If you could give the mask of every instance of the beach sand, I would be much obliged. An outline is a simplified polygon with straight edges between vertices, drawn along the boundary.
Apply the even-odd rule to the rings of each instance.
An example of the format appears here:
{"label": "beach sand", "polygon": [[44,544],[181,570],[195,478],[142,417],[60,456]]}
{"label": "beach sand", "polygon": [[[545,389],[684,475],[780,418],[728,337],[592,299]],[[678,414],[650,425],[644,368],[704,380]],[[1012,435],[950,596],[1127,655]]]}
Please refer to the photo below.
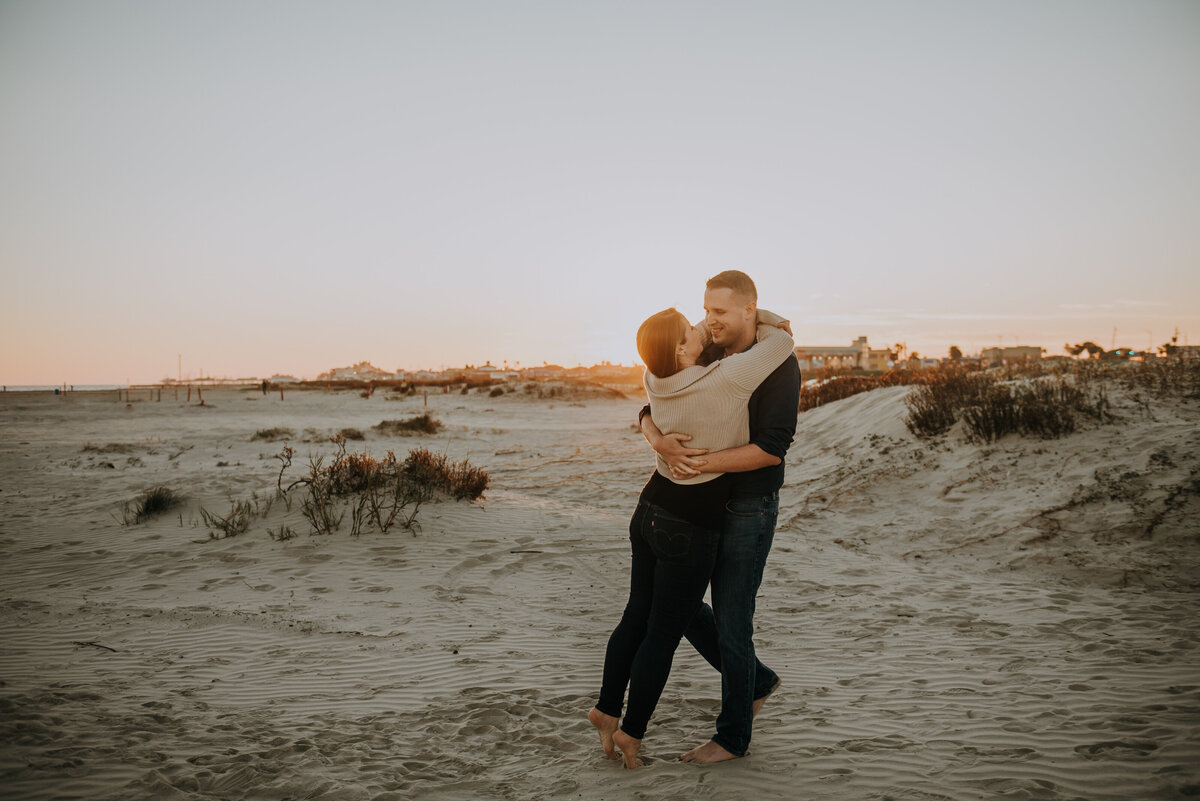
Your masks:
{"label": "beach sand", "polygon": [[[398,400],[349,392],[205,390],[206,406],[141,390],[128,404],[115,393],[0,393],[0,743],[0,797],[30,799],[792,799],[1182,799],[1200,796],[1200,409],[1195,402],[1164,401],[1149,408],[1114,397],[1120,421],[1049,442],[1011,437],[989,446],[967,444],[957,429],[934,441],[918,441],[903,426],[903,386],[860,395],[803,414],[791,453],[775,542],[758,602],[756,643],[784,683],[758,718],[749,757],[712,767],[680,763],[678,755],[708,738],[719,707],[720,679],[684,642],[642,750],[646,767],[630,772],[605,759],[586,716],[598,690],[605,643],[623,608],[628,574],[627,519],[653,462],[634,425],[639,399],[431,394]],[[425,447],[488,469],[493,481],[484,501],[431,503],[420,510],[418,530],[311,536],[297,506],[276,505],[241,536],[209,541],[198,510],[225,513],[234,499],[273,497],[283,442],[253,441],[255,431],[292,428],[298,475],[305,456],[333,453],[324,436],[348,426],[363,430],[371,454]],[[158,484],[186,493],[186,505],[143,524],[122,525],[122,504]],[[370,427],[428,411],[447,426],[435,436],[385,437]],[[300,536],[276,542],[266,532],[285,523]]]}

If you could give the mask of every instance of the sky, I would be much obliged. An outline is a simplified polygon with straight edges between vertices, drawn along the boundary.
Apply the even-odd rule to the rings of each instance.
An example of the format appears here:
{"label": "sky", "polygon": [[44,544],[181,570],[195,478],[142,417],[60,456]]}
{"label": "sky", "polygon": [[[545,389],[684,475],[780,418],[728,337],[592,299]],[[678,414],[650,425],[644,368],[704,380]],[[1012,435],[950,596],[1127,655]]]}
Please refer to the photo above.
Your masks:
{"label": "sky", "polygon": [[925,356],[1027,343],[1059,354],[1068,341],[1145,348],[1170,340],[1200,344],[1200,8],[1195,0],[898,0],[686,2],[404,2],[0,1],[0,381],[9,384],[150,383],[169,376],[307,376],[363,360],[390,370],[464,365],[636,363],[635,332],[642,319],[669,305],[698,320],[706,278],[736,268],[756,279],[760,305],[791,318],[799,345],[843,345],[866,335],[874,348],[901,343]]}

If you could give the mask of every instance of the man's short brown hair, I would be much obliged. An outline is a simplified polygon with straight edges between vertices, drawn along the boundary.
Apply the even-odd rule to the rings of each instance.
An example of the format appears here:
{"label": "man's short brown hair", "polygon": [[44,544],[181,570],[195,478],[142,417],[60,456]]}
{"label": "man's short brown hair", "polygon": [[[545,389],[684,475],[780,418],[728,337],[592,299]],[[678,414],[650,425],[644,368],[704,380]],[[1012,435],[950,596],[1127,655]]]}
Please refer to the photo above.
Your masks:
{"label": "man's short brown hair", "polygon": [[726,270],[714,276],[707,281],[706,290],[725,288],[731,289],[734,293],[747,298],[752,301],[757,302],[757,291],[753,280],[744,272],[737,270]]}

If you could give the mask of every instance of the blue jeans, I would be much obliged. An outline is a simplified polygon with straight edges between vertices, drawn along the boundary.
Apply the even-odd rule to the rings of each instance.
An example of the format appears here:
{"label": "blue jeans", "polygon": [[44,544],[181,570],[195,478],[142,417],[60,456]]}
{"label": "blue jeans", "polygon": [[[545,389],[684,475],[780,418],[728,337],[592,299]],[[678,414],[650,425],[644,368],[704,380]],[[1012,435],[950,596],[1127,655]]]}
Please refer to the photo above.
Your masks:
{"label": "blue jeans", "polygon": [[620,718],[626,688],[628,684],[628,703],[621,729],[630,736],[641,739],[668,678],[675,651],[685,630],[700,610],[716,557],[720,531],[705,529],[674,516],[659,507],[639,502],[630,524],[632,564],[629,598],[621,620],[607,644],[600,697],[596,707],[605,714]]}
{"label": "blue jeans", "polygon": [[767,496],[729,500],[712,579],[712,609],[704,604],[684,634],[700,654],[722,674],[722,707],[713,741],[734,755],[743,756],[749,747],[753,722],[753,701],[769,694],[779,680],[777,675],[757,659],[753,642],[755,599],[762,579],[764,566],[772,544],[778,511],[778,492]]}

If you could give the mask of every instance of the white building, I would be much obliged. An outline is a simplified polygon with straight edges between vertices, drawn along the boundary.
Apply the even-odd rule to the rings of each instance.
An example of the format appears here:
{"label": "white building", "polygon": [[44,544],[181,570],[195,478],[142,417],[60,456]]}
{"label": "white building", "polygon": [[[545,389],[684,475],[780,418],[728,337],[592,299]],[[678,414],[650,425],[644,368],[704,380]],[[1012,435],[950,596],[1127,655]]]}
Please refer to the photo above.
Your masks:
{"label": "white building", "polygon": [[373,366],[369,362],[363,361],[349,367],[343,367],[335,368],[318,376],[318,380],[324,381],[341,380],[372,381],[392,379],[394,374]]}

